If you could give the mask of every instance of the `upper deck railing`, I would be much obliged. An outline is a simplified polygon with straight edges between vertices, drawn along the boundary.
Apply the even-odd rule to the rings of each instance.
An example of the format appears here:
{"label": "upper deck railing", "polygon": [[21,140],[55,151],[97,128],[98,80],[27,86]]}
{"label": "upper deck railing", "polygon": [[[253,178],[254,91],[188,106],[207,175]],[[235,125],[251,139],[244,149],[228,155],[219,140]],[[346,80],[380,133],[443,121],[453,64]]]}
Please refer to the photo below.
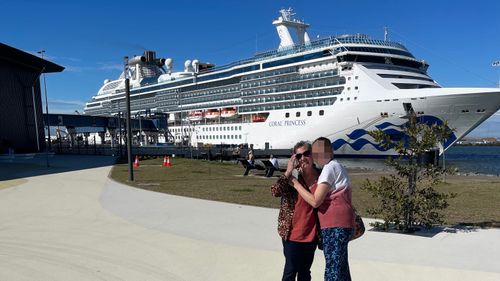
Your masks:
{"label": "upper deck railing", "polygon": [[361,34],[357,34],[353,35],[345,35],[337,37],[331,36],[312,41],[308,44],[294,45],[294,46],[257,53],[254,57],[233,62],[229,64],[217,67],[211,68],[210,71],[204,72],[201,74],[227,69],[236,66],[259,61],[301,52],[317,49],[324,47],[337,45],[342,46],[342,44],[362,44],[373,45],[397,48],[408,51],[406,47],[399,43],[381,40],[370,39],[368,36]]}

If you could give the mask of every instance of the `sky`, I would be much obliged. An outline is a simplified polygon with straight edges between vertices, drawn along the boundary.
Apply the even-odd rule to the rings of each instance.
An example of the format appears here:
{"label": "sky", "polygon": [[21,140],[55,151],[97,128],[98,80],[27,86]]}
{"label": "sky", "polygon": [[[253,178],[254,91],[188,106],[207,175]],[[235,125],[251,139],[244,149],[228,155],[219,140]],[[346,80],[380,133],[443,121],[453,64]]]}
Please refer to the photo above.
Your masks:
{"label": "sky", "polygon": [[[81,112],[86,101],[96,94],[105,79],[117,79],[122,69],[124,56],[140,55],[145,50],[155,50],[158,57],[173,58],[175,70],[181,70],[186,59],[193,59],[223,65],[236,60],[252,57],[255,53],[278,48],[279,40],[272,22],[279,14],[279,9],[293,7],[298,17],[311,25],[308,31],[311,38],[342,34],[363,33],[375,39],[383,39],[384,26],[389,27],[389,39],[404,44],[416,58],[423,59],[430,64],[429,75],[444,87],[497,87],[500,80],[500,67],[492,67],[492,62],[500,59],[500,1],[482,0],[473,1],[459,0],[382,0],[318,1],[314,0],[276,1],[263,0],[243,1],[167,1],[131,1],[127,0],[117,1],[96,0],[77,1],[1,0],[0,5],[0,42],[34,54],[43,48],[47,59],[65,67],[63,73],[46,74],[50,113],[73,113],[77,110]],[[470,136],[495,136],[500,138],[500,112],[498,112],[470,134]]]}

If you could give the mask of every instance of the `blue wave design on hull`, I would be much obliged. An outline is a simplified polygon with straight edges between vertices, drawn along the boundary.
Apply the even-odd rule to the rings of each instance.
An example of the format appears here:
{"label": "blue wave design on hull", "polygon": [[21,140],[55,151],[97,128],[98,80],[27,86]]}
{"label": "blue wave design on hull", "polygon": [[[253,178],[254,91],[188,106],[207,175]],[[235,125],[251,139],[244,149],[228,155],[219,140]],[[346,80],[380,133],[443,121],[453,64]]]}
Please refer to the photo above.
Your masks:
{"label": "blue wave design on hull", "polygon": [[[349,145],[353,150],[357,151],[361,150],[365,145],[369,144],[379,151],[384,152],[392,148],[393,146],[389,148],[382,147],[380,144],[373,143],[361,137],[369,135],[367,130],[363,129],[357,129],[346,135],[350,140],[355,140],[351,143],[343,139],[339,139],[335,140],[332,144],[333,149],[336,150],[340,149],[344,145]],[[374,126],[381,130],[389,136],[391,140],[396,141],[404,140],[408,139],[408,135],[404,134],[403,132],[396,129],[392,128],[385,130],[384,129],[391,126],[402,128],[408,126],[408,121],[401,125],[396,125],[389,122],[385,122],[381,124]],[[430,126],[434,124],[440,125],[444,124],[442,120],[434,116],[426,115],[417,117],[417,123],[429,125]],[[453,132],[445,142],[443,147],[447,148],[457,139],[455,134]],[[448,127],[447,125],[447,129],[452,130]]]}

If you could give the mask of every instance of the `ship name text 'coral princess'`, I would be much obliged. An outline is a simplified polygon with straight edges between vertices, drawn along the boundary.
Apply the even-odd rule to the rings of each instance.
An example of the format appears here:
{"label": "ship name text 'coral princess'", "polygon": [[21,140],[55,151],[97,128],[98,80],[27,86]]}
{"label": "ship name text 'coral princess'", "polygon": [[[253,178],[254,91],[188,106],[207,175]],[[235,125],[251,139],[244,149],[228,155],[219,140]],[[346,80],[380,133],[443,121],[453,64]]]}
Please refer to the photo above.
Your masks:
{"label": "ship name text 'coral princess'", "polygon": [[[393,150],[383,148],[368,135],[369,130],[381,129],[395,138],[401,137],[401,126],[408,122],[409,111],[416,113],[419,121],[429,124],[446,122],[454,130],[452,136],[439,148],[443,151],[500,109],[500,88],[443,88],[427,74],[428,64],[414,57],[402,44],[384,40],[375,40],[361,34],[337,36],[311,40],[307,32],[309,25],[296,19],[291,9],[280,11],[280,16],[273,22],[281,41],[277,49],[220,67],[195,60],[185,62],[184,71],[174,72],[172,59],[158,59],[152,50],[129,60],[127,72],[131,80],[131,108],[133,113],[162,113],[168,116],[168,141],[179,143],[188,140],[192,145],[207,144],[253,144],[255,148],[290,149],[298,140],[313,140],[320,136],[329,137],[337,154],[365,156],[395,154]],[[85,114],[112,116],[125,109],[125,71],[118,80],[107,80],[100,90],[85,107]]]}

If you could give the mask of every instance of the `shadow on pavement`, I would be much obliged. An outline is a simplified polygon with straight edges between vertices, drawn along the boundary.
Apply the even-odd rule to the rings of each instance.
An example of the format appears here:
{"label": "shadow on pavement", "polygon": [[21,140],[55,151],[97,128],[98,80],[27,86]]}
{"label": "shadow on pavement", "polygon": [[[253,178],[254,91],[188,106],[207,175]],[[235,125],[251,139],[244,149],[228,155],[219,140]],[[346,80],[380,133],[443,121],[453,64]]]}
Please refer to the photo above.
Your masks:
{"label": "shadow on pavement", "polygon": [[73,155],[55,155],[49,158],[49,165],[47,168],[47,159],[45,155],[40,154],[30,159],[15,159],[8,161],[0,162],[0,181],[43,175],[67,172],[72,171],[95,168],[113,165],[117,161],[116,157],[106,156]]}

